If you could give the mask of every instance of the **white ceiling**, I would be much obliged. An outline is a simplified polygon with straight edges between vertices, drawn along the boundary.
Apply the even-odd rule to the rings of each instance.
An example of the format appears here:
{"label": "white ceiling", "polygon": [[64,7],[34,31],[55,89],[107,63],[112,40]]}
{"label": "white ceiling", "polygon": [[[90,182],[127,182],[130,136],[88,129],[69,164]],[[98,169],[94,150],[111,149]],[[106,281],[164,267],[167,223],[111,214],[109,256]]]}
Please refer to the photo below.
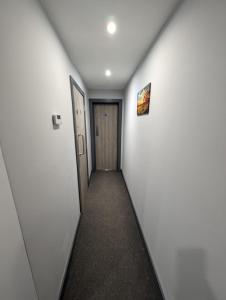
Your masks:
{"label": "white ceiling", "polygon": [[[139,63],[145,54],[161,28],[174,9],[177,4],[178,0],[74,0],[41,0],[42,4],[65,47],[73,63],[80,73],[88,88],[93,89],[123,89]],[[118,30],[114,36],[110,36],[106,30],[106,25],[108,20],[113,18],[117,24]],[[111,69],[113,75],[109,78],[106,78],[104,73],[107,68]]]}

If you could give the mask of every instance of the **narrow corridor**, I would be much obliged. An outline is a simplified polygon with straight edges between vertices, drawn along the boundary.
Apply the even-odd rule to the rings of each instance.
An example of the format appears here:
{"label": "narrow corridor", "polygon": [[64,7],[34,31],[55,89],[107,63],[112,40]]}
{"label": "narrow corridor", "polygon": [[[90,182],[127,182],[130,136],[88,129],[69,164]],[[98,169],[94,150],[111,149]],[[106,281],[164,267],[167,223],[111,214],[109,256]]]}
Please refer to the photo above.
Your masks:
{"label": "narrow corridor", "polygon": [[84,214],[82,215],[77,235],[65,284],[62,300],[134,300],[158,300],[163,299],[156,279],[154,271],[150,263],[140,235],[127,190],[122,176],[120,172],[97,172],[92,175],[91,181],[86,200],[86,205]]}

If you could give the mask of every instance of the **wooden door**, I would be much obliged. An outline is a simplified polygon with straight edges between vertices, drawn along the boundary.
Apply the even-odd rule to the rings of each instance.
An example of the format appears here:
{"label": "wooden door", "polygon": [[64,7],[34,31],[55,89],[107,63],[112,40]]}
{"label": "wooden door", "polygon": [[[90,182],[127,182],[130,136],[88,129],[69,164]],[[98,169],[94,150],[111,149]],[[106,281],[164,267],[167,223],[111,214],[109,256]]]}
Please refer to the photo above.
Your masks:
{"label": "wooden door", "polygon": [[94,112],[95,134],[95,145],[96,167],[97,170],[117,170],[117,142],[118,120],[118,104],[94,104]]}
{"label": "wooden door", "polygon": [[79,187],[80,201],[81,211],[85,210],[84,209],[84,201],[88,187],[88,171],[87,148],[86,130],[85,119],[85,109],[84,96],[80,92],[75,85],[72,85],[73,93],[73,110],[75,130],[76,153],[77,159],[78,177]]}

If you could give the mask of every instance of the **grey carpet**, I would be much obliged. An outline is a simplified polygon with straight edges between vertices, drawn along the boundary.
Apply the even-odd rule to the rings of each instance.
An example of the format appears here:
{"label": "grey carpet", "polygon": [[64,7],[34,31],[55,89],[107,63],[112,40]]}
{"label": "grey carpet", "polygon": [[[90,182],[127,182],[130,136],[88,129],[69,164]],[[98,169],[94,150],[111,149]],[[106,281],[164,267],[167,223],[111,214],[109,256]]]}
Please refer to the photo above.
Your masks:
{"label": "grey carpet", "polygon": [[138,228],[129,197],[122,175],[118,172],[97,172],[93,174],[87,196],[83,215],[82,215],[66,279],[62,297],[63,300],[163,300],[153,268],[150,263],[141,237]]}

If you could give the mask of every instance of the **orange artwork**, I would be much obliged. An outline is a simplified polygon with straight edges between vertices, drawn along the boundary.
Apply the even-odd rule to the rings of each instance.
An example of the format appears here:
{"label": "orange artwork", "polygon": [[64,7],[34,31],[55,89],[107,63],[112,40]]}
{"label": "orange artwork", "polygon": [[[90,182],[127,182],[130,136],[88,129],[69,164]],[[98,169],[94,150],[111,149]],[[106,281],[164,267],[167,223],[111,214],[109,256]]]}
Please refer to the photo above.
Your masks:
{"label": "orange artwork", "polygon": [[142,115],[147,114],[149,113],[149,109],[151,93],[151,83],[150,83],[138,93],[137,102],[137,114],[138,116]]}

